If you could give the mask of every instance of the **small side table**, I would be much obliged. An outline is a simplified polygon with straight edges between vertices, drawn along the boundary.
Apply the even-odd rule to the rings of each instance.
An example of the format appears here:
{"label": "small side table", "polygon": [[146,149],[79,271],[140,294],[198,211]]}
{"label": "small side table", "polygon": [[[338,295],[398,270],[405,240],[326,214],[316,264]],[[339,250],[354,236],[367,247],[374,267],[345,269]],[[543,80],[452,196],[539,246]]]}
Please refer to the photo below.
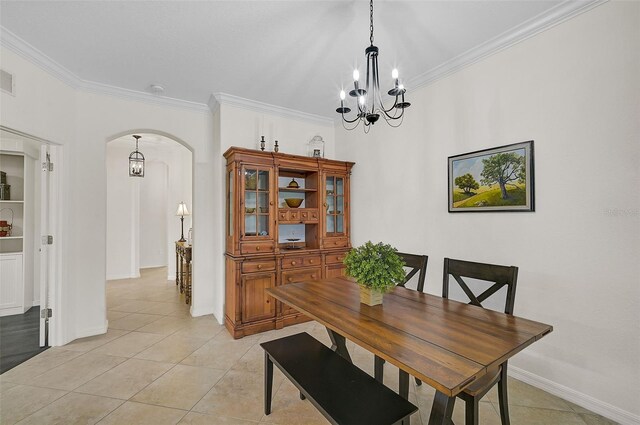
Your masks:
{"label": "small side table", "polygon": [[179,288],[180,292],[185,294],[185,303],[191,305],[192,285],[191,260],[192,258],[192,246],[188,245],[184,242],[176,241],[176,284]]}

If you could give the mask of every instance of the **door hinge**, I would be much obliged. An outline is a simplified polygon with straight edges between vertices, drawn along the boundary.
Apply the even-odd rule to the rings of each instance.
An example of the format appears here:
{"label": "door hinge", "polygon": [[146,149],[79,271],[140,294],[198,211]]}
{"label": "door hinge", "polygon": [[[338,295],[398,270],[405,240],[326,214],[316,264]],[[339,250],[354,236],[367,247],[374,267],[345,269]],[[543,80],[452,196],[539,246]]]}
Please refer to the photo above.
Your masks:
{"label": "door hinge", "polygon": [[41,310],[41,318],[45,319],[46,318],[51,318],[52,316],[52,309],[48,308]]}
{"label": "door hinge", "polygon": [[42,162],[42,170],[52,172],[54,168],[54,166],[50,159],[50,155],[48,152],[46,155],[46,161],[44,162]]}
{"label": "door hinge", "polygon": [[53,236],[51,235],[44,235],[46,236],[42,236],[41,239],[42,245],[52,245],[53,243]]}

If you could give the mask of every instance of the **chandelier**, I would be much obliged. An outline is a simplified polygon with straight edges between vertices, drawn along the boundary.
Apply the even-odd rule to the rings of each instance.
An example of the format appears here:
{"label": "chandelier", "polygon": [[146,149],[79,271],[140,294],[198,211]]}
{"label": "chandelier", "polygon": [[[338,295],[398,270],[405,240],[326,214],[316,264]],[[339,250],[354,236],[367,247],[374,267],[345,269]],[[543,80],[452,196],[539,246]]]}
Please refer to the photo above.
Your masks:
{"label": "chandelier", "polygon": [[[397,127],[401,125],[404,115],[404,109],[410,106],[410,103],[405,101],[405,95],[406,89],[399,82],[397,69],[393,69],[392,76],[394,87],[388,91],[388,95],[394,98],[393,104],[389,108],[385,107],[380,91],[379,80],[378,58],[379,48],[373,45],[374,36],[373,13],[373,0],[370,0],[370,45],[365,50],[366,62],[366,79],[365,88],[361,88],[359,84],[360,75],[358,69],[353,70],[354,89],[349,91],[350,96],[356,98],[357,111],[354,119],[350,119],[345,115],[350,113],[351,109],[345,105],[346,95],[344,89],[340,93],[340,107],[335,110],[341,115],[344,129],[353,130],[362,122],[365,133],[382,117],[390,126]],[[355,124],[349,128],[348,124]]]}
{"label": "chandelier", "polygon": [[129,156],[129,177],[144,177],[144,170],[145,160],[144,156],[138,149],[138,140],[142,137],[138,135],[132,135],[136,140],[136,149]]}

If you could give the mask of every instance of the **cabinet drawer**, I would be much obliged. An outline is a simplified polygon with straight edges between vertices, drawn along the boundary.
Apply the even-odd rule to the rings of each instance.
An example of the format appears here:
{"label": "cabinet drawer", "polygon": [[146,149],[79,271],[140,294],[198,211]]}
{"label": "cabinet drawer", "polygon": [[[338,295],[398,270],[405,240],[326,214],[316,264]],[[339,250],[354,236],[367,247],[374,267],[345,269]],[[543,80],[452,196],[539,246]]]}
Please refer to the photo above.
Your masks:
{"label": "cabinet drawer", "polygon": [[275,245],[273,241],[267,241],[263,242],[243,243],[241,245],[241,254],[263,253],[267,253],[274,252],[274,247]]}
{"label": "cabinet drawer", "polygon": [[297,270],[285,271],[282,272],[282,280],[281,284],[286,284],[304,281],[315,280],[321,278],[321,268],[313,268],[301,270]]}
{"label": "cabinet drawer", "polygon": [[246,261],[242,263],[242,273],[250,273],[262,271],[268,271],[275,270],[276,263],[275,258],[274,260],[254,261]]}
{"label": "cabinet drawer", "polygon": [[318,216],[319,218],[318,210],[316,209],[305,209],[300,211],[300,218],[302,222],[309,223],[318,222]]}
{"label": "cabinet drawer", "polygon": [[346,238],[327,238],[324,242],[324,247],[327,248],[345,248],[349,246],[349,240]]}
{"label": "cabinet drawer", "polygon": [[319,267],[321,264],[321,256],[306,256],[304,257],[287,257],[283,258],[282,263],[282,269],[288,269],[306,267]]}
{"label": "cabinet drawer", "polygon": [[325,258],[325,262],[327,265],[334,264],[342,264],[344,259],[346,256],[346,252],[338,252],[340,253],[336,253],[326,254]]}
{"label": "cabinet drawer", "polygon": [[282,223],[286,222],[297,223],[317,223],[319,220],[319,214],[317,209],[312,208],[308,209],[278,209],[278,221]]}

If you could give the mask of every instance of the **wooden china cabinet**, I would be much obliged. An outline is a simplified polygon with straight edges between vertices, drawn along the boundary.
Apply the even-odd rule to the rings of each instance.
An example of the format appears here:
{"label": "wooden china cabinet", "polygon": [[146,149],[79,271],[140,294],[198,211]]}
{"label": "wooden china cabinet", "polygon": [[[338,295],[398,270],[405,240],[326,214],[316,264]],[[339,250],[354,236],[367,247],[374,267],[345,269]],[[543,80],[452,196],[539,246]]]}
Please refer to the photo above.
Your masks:
{"label": "wooden china cabinet", "polygon": [[223,154],[226,159],[226,284],[225,325],[234,338],[241,337],[309,320],[305,316],[268,296],[265,289],[294,282],[344,275],[344,266],[342,260],[351,246],[349,228],[350,208],[349,177],[354,163],[232,147]]}

